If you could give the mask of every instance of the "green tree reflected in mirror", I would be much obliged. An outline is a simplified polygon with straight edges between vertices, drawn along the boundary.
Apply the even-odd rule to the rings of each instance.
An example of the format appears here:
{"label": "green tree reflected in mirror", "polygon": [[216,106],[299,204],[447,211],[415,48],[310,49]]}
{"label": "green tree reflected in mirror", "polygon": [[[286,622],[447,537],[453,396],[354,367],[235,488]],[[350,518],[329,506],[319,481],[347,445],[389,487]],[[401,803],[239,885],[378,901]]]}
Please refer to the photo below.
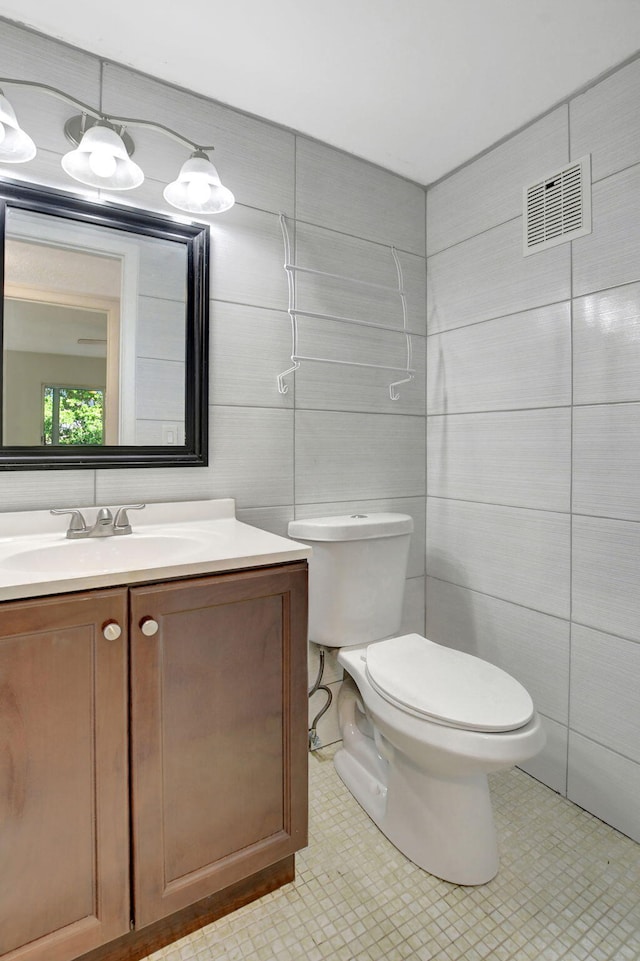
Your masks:
{"label": "green tree reflected in mirror", "polygon": [[45,385],[43,391],[43,444],[48,445],[100,445],[104,443],[104,390],[52,385]]}

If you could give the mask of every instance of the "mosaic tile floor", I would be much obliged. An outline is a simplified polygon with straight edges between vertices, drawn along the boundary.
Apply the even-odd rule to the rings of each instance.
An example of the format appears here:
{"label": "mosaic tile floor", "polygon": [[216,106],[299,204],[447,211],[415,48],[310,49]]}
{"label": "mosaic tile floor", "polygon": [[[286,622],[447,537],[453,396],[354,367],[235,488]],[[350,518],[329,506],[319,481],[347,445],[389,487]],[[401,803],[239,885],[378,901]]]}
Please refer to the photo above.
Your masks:
{"label": "mosaic tile floor", "polygon": [[419,961],[509,961],[638,961],[640,957],[640,847],[517,769],[491,777],[491,786],[501,851],[501,869],[492,883],[476,888],[463,888],[435,879],[408,862],[372,824],[338,778],[332,764],[333,748],[310,755],[310,845],[298,855],[296,881],[150,956],[149,961],[397,961],[410,958]]}

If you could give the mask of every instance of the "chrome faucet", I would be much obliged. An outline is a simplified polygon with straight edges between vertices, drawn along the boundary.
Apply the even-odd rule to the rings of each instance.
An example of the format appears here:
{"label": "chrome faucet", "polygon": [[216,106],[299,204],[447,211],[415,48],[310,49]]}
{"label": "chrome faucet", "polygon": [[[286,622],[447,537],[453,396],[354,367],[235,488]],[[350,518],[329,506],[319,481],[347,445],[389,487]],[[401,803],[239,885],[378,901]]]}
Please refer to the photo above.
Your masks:
{"label": "chrome faucet", "polygon": [[54,515],[71,514],[68,530],[65,537],[72,539],[79,539],[93,537],[104,537],[131,534],[132,529],[127,512],[131,510],[139,510],[145,508],[145,504],[123,506],[118,508],[114,517],[110,509],[105,507],[99,509],[95,522],[92,527],[88,526],[82,513],[77,509],[53,509],[49,512]]}

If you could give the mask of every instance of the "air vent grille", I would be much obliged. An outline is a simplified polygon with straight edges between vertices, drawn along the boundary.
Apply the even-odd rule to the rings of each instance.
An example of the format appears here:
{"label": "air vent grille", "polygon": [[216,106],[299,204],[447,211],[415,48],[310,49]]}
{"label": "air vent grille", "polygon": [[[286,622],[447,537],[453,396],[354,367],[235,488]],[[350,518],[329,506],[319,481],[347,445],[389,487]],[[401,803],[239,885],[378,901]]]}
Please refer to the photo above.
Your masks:
{"label": "air vent grille", "polygon": [[590,157],[587,156],[524,188],[524,256],[577,238],[591,232],[591,202]]}

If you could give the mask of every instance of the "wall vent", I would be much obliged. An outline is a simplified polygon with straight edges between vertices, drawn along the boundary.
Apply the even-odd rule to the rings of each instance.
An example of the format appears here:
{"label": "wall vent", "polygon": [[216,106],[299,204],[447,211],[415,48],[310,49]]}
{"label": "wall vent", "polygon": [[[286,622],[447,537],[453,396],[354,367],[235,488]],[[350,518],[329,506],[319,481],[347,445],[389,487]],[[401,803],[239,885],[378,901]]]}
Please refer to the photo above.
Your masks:
{"label": "wall vent", "polygon": [[591,232],[591,175],[590,154],[527,187],[523,190],[523,227],[523,252],[525,256],[575,239]]}

